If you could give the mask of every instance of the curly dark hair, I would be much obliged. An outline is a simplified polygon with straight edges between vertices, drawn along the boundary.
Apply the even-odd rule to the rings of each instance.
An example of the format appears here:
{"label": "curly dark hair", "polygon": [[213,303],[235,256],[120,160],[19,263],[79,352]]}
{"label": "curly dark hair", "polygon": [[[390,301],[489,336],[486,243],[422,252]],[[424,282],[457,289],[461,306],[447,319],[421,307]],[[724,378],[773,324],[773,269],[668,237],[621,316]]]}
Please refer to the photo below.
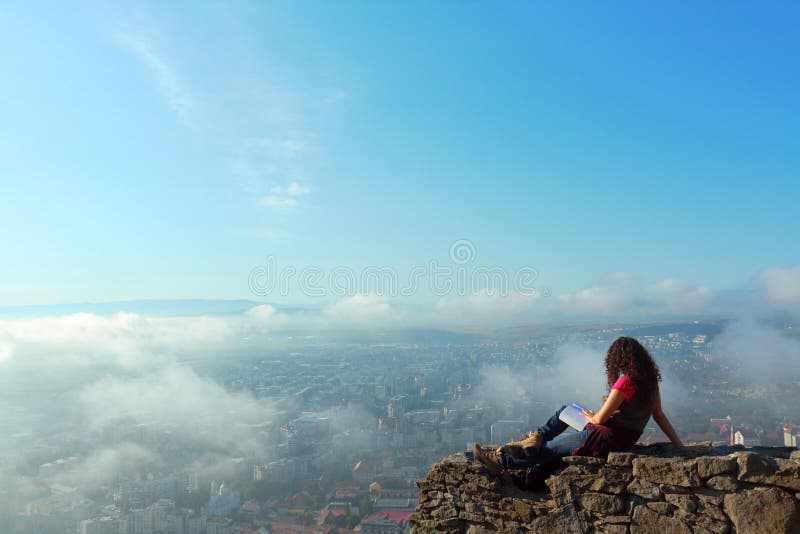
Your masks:
{"label": "curly dark hair", "polygon": [[610,345],[605,361],[609,391],[621,374],[626,375],[636,388],[637,392],[647,401],[651,400],[657,389],[658,383],[661,379],[659,368],[645,347],[635,339],[630,337],[619,337]]}

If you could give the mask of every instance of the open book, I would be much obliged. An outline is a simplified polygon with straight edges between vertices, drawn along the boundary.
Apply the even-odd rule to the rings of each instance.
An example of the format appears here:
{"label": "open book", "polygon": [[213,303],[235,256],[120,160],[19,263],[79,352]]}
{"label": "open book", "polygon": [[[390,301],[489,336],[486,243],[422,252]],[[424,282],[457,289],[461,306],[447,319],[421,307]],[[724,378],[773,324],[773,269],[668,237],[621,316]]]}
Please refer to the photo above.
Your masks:
{"label": "open book", "polygon": [[583,429],[588,422],[587,418],[580,413],[587,409],[577,403],[573,403],[565,407],[559,415],[559,419],[571,427],[579,431],[583,430]]}

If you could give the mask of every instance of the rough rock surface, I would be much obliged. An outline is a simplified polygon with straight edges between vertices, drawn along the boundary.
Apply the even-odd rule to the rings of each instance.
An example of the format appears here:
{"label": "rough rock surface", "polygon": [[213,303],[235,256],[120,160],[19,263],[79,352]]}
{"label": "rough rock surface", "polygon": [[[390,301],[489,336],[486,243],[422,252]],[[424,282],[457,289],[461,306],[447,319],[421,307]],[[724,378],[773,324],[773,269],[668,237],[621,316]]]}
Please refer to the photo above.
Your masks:
{"label": "rough rock surface", "polygon": [[572,457],[566,459],[566,468],[546,480],[549,491],[533,492],[519,490],[507,476],[493,477],[467,453],[453,454],[434,465],[427,477],[417,482],[421,490],[418,507],[412,518],[412,533],[438,532],[474,534],[496,532],[585,533],[773,533],[800,533],[800,454],[784,448],[711,447],[702,456],[681,453],[666,445],[638,446],[630,453],[611,453],[607,461],[594,458]]}

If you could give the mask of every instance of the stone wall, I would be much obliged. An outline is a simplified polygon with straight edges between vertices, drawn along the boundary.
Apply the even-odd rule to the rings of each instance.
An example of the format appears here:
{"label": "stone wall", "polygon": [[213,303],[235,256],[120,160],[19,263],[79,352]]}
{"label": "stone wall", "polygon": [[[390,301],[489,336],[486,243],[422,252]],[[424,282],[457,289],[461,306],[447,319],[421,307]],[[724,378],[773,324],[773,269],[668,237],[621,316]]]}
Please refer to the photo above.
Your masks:
{"label": "stone wall", "polygon": [[779,448],[714,447],[702,456],[682,455],[661,446],[635,448],[632,453],[611,453],[607,460],[585,457],[566,457],[567,467],[546,481],[549,492],[529,492],[518,490],[506,476],[492,477],[466,453],[452,455],[433,466],[427,477],[417,482],[421,490],[418,507],[412,518],[412,533],[437,532],[459,533],[512,532],[569,533],[587,532],[632,533],[769,533],[800,532],[800,452]]}

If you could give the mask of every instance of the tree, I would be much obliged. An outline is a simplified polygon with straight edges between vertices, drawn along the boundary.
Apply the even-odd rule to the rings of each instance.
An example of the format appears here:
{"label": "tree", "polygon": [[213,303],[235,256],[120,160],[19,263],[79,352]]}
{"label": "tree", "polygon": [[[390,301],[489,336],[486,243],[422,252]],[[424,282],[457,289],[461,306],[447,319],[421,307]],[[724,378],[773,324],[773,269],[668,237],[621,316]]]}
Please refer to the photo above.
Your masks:
{"label": "tree", "polygon": [[359,510],[362,515],[362,517],[371,514],[373,510],[373,503],[370,497],[366,496],[362,496],[359,500]]}
{"label": "tree", "polygon": [[282,495],[284,488],[277,482],[266,480],[261,480],[257,481],[249,481],[244,487],[242,493],[245,499],[254,499],[259,501],[263,501],[273,497],[277,497]]}

